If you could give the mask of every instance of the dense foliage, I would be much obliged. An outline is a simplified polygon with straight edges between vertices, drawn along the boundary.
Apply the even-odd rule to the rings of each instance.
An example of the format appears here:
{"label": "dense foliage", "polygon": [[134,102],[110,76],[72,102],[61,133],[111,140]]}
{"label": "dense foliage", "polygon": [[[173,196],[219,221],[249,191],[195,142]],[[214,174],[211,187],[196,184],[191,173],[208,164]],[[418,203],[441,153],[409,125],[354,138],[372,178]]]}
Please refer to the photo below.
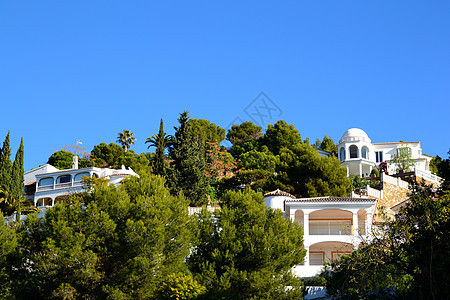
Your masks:
{"label": "dense foliage", "polygon": [[191,200],[191,206],[200,206],[207,203],[206,192],[207,194],[207,187],[205,170],[206,166],[205,145],[201,135],[195,135],[192,129],[189,115],[186,111],[181,113],[178,120],[179,126],[175,128],[176,132],[172,140],[172,146],[170,150],[170,154],[173,160],[173,167],[169,178],[171,189],[176,192],[181,191]]}
{"label": "dense foliage", "polygon": [[[26,203],[24,196],[24,167],[23,169],[24,151],[23,138],[21,139],[21,143],[16,153],[14,162],[11,162],[10,155],[11,157],[10,142],[10,133],[8,132],[2,147],[0,150],[0,211],[7,215],[11,214],[15,211],[28,210],[29,203]],[[34,211],[34,208],[30,209]]]}
{"label": "dense foliage", "polygon": [[394,220],[388,220],[383,225],[373,241],[354,252],[349,256],[331,264],[329,270],[324,273],[327,278],[327,289],[330,294],[339,295],[344,298],[357,297],[362,294],[370,292],[381,297],[388,297],[389,292],[395,291],[396,297],[402,296],[414,299],[446,299],[450,293],[450,276],[448,271],[450,267],[450,259],[448,255],[450,251],[450,243],[448,237],[450,230],[450,192],[438,195],[430,188],[420,184],[415,184],[408,201],[398,214]]}
{"label": "dense foliage", "polygon": [[[224,195],[221,204],[221,210],[211,213],[205,210],[197,217],[197,234],[193,250],[187,261],[190,269],[207,289],[205,299],[295,299],[302,295],[301,282],[291,272],[292,267],[302,262],[306,252],[303,248],[303,232],[301,227],[296,223],[284,219],[281,215],[281,211],[265,207],[263,196],[250,190],[243,192],[229,192]],[[292,285],[292,289],[285,288]]]}
{"label": "dense foliage", "polygon": [[91,193],[72,198],[70,202],[59,204],[48,210],[42,222],[31,214],[23,226],[13,227],[1,225],[0,238],[2,251],[0,255],[0,276],[3,280],[0,288],[3,296],[25,299],[63,298],[65,294],[69,298],[130,299],[157,298],[159,286],[172,274],[187,271],[183,260],[189,252],[191,238],[187,212],[188,201],[183,196],[172,196],[161,177],[143,174],[140,178],[132,178],[123,182],[121,186],[96,185]]}

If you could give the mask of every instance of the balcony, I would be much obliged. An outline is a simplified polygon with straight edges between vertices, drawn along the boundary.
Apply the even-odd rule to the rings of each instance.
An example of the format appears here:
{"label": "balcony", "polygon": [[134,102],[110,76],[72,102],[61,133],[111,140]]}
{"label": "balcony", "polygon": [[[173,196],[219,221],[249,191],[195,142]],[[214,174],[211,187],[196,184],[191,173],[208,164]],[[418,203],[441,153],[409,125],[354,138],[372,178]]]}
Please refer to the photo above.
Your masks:
{"label": "balcony", "polygon": [[334,221],[309,221],[309,234],[312,235],[351,235],[352,231],[352,226],[351,221],[344,222],[340,220]]}

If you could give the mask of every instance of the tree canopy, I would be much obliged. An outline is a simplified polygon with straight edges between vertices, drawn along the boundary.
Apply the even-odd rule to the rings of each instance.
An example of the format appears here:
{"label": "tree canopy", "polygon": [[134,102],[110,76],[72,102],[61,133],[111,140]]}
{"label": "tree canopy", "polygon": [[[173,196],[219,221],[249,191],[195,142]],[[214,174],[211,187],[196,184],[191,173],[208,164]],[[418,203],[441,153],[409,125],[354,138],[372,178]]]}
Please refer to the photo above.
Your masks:
{"label": "tree canopy", "polygon": [[188,201],[183,196],[172,196],[165,186],[163,178],[143,173],[140,178],[135,177],[125,180],[121,186],[96,185],[91,193],[72,198],[70,202],[59,204],[48,210],[43,221],[39,222],[36,216],[30,215],[23,226],[15,227],[0,225],[0,276],[2,283],[0,290],[5,298],[33,299],[54,298],[129,299],[156,299],[160,285],[172,274],[187,271],[183,259],[188,255],[191,241],[187,210]]}
{"label": "tree canopy", "polygon": [[[190,269],[196,276],[201,284],[207,288],[206,299],[292,299],[301,297],[301,282],[291,272],[292,267],[302,262],[306,252],[303,248],[303,235],[302,228],[296,223],[284,219],[280,210],[274,210],[265,206],[262,194],[248,190],[244,192],[227,192],[222,199],[221,210],[214,212],[214,216],[204,209],[197,218],[197,235],[192,252],[187,260]],[[292,289],[285,288],[292,285]]]}

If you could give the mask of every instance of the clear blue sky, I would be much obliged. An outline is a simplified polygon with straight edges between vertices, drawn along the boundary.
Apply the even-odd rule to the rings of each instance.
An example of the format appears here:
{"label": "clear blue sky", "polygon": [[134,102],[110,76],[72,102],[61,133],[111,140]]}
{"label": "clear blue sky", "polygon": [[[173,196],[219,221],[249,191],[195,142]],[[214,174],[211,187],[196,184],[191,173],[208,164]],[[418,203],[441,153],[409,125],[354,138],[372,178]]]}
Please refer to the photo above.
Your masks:
{"label": "clear blue sky", "polygon": [[[316,139],[328,134],[336,143],[348,128],[357,127],[366,131],[373,142],[421,141],[424,154],[445,156],[450,147],[450,1],[253,1],[118,1],[1,1],[0,6],[0,142],[10,129],[13,155],[23,135],[25,146],[25,170],[44,164],[52,153],[79,140],[90,150],[96,144],[115,141],[118,132],[128,128],[136,134],[137,144],[132,149],[139,152],[147,151],[144,139],[158,131],[160,118],[164,118],[166,131],[171,134],[180,111],[189,110],[192,117],[207,119],[225,128],[235,120],[249,120],[257,108],[267,116],[258,119],[264,127],[280,118],[294,124],[304,138]],[[261,99],[253,100],[263,91],[272,101],[265,102],[275,110],[263,110]]]}

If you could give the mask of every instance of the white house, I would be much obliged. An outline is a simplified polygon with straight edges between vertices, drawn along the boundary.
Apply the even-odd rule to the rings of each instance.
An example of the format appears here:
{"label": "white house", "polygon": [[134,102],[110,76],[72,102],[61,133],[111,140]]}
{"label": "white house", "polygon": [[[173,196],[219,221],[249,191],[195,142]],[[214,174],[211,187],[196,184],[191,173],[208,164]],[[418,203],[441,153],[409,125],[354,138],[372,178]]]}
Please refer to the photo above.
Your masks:
{"label": "white house", "polygon": [[130,168],[126,169],[123,165],[119,170],[107,168],[100,168],[94,167],[78,169],[78,158],[76,155],[74,158],[72,169],[60,170],[48,164],[25,172],[24,177],[25,191],[28,199],[33,200],[35,206],[53,206],[65,196],[75,193],[83,192],[86,187],[83,183],[82,179],[84,176],[108,179],[110,184],[119,184],[125,178],[131,176],[139,176]]}
{"label": "white house", "polygon": [[294,268],[294,272],[301,277],[311,277],[317,275],[322,270],[324,263],[338,259],[344,254],[348,254],[355,250],[362,241],[370,240],[372,229],[372,223],[377,204],[377,199],[358,197],[330,197],[302,198],[296,199],[294,196],[279,190],[264,194],[266,206],[277,209],[281,209],[284,217],[299,223],[304,229],[304,246],[307,251],[304,263]]}
{"label": "white house", "polygon": [[406,148],[410,153],[412,158],[415,162],[414,170],[423,173],[427,173],[423,176],[432,175],[429,169],[429,164],[432,158],[422,154],[422,151],[420,142],[399,142],[377,143],[372,143],[371,140],[363,130],[356,128],[351,128],[344,133],[341,138],[338,145],[338,154],[342,165],[347,167],[348,173],[358,175],[362,177],[366,177],[370,176],[370,172],[382,162],[388,162],[388,171],[390,174],[395,173],[395,166],[389,163],[393,156],[398,153],[399,149]]}

